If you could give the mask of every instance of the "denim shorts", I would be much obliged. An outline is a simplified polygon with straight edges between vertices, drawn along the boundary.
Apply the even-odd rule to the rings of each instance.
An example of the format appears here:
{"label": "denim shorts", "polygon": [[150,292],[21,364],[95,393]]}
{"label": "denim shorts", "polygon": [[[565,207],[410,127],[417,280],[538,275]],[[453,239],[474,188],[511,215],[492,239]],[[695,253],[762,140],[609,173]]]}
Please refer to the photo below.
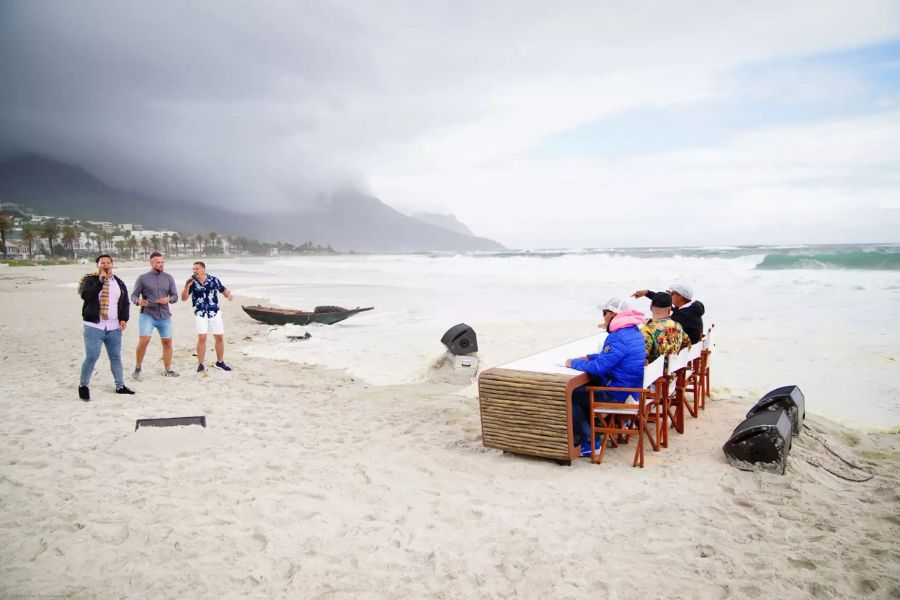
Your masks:
{"label": "denim shorts", "polygon": [[171,318],[159,319],[155,319],[146,314],[141,314],[139,318],[139,335],[142,337],[151,337],[154,328],[158,330],[160,338],[164,339],[172,337],[172,325]]}

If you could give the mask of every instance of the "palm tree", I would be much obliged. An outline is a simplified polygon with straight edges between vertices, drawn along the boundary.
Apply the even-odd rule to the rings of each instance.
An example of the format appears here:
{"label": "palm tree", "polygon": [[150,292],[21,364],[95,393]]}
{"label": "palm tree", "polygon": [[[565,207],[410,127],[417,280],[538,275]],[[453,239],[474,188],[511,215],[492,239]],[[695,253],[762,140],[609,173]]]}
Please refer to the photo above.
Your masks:
{"label": "palm tree", "polygon": [[131,259],[134,259],[136,250],[139,244],[136,238],[132,236],[128,236],[126,241],[126,245],[129,250],[131,254]]}
{"label": "palm tree", "polygon": [[169,251],[169,248],[170,236],[167,232],[162,235],[162,241],[164,249],[165,254],[168,255]]}
{"label": "palm tree", "polygon": [[53,249],[54,241],[60,231],[59,226],[55,221],[47,221],[43,226],[41,231],[48,241],[49,247],[49,254],[51,258],[53,255]]}
{"label": "palm tree", "polygon": [[145,237],[143,237],[140,242],[141,247],[146,255],[149,251],[150,245],[150,241]]}
{"label": "palm tree", "polygon": [[0,215],[0,252],[4,258],[7,254],[6,236],[13,228],[13,223],[11,218],[6,215]]}
{"label": "palm tree", "polygon": [[170,237],[170,241],[174,244],[175,248],[175,254],[178,255],[179,253],[179,243],[181,239],[181,236],[176,232],[177,233],[173,233]]}
{"label": "palm tree", "polygon": [[112,247],[113,233],[110,231],[104,231],[101,235],[106,245],[107,251],[110,251]]}
{"label": "palm tree", "polygon": [[151,236],[150,240],[151,246],[152,244],[153,251],[159,251],[160,249],[160,237],[155,234]]}
{"label": "palm tree", "polygon": [[28,251],[29,257],[33,258],[34,254],[33,249],[34,243],[39,237],[38,231],[30,224],[23,225],[22,241],[28,245]]}
{"label": "palm tree", "polygon": [[122,256],[124,253],[125,248],[126,244],[125,240],[117,240],[116,242],[115,240],[115,245],[117,252],[117,256]]}
{"label": "palm tree", "polygon": [[77,241],[79,233],[76,227],[71,224],[66,224],[62,229],[61,238],[63,245],[69,247],[73,260],[75,257],[75,242]]}
{"label": "palm tree", "polygon": [[214,231],[210,231],[207,236],[209,240],[210,244],[210,246],[216,246],[216,242],[218,238],[218,234]]}
{"label": "palm tree", "polygon": [[200,249],[200,253],[203,253],[204,249],[203,250],[203,245],[205,240],[204,236],[201,234],[196,234],[195,238],[194,238],[197,245]]}

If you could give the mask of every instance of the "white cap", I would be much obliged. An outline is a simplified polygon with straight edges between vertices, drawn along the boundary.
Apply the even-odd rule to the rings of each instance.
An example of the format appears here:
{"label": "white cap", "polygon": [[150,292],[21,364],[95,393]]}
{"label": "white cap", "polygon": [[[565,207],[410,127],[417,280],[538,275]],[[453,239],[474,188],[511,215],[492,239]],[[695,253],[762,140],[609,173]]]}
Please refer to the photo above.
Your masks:
{"label": "white cap", "polygon": [[612,297],[605,303],[597,306],[603,311],[610,311],[614,313],[618,313],[629,309],[630,307],[626,301],[620,298],[616,297]]}
{"label": "white cap", "polygon": [[672,283],[669,287],[669,291],[677,293],[688,300],[692,300],[693,296],[693,291],[692,287],[684,283],[680,282],[675,282],[677,283]]}

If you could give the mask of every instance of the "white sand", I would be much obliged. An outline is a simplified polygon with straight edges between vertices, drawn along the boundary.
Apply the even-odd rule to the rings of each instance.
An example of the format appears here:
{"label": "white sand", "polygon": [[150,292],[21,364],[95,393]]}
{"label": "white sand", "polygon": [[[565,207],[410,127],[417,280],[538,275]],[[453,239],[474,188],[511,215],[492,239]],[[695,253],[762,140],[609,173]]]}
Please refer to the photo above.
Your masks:
{"label": "white sand", "polygon": [[[79,402],[76,391],[83,350],[78,300],[70,286],[86,267],[5,268],[0,275],[0,448],[0,597],[20,595],[85,598],[195,598],[220,597],[363,598],[433,597],[450,598],[893,598],[900,596],[900,453],[897,435],[858,433],[814,417],[806,420],[811,430],[795,440],[786,476],[743,472],[728,466],[719,447],[757,398],[728,393],[742,386],[714,378],[714,403],[660,454],[648,452],[645,470],[630,468],[631,449],[614,450],[602,466],[579,460],[570,467],[485,449],[481,444],[478,405],[471,388],[437,382],[374,388],[341,372],[240,355],[241,346],[265,337],[268,327],[253,322],[239,310],[240,298],[225,307],[229,359],[236,371],[194,376],[194,336],[188,306],[174,306],[177,380],[160,377],[160,346],[154,338],[136,396],[115,396],[106,358],[101,356],[92,384],[93,402]],[[137,418],[206,415],[209,428],[133,429]],[[137,336],[135,317],[125,336],[123,359],[130,373]],[[824,448],[823,443],[859,468],[852,468]]]}

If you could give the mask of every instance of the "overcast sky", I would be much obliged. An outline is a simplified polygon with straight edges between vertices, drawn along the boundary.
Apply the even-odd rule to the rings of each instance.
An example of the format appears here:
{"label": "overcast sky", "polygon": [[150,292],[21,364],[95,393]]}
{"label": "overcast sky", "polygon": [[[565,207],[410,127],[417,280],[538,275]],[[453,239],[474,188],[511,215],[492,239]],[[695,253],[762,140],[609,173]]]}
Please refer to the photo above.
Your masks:
{"label": "overcast sky", "polygon": [[80,165],[118,186],[241,210],[292,210],[347,187],[365,190],[401,211],[453,213],[476,233],[513,247],[578,247],[900,241],[900,1],[656,2],[463,1],[349,2],[44,2],[0,2],[0,155],[33,152]]}

